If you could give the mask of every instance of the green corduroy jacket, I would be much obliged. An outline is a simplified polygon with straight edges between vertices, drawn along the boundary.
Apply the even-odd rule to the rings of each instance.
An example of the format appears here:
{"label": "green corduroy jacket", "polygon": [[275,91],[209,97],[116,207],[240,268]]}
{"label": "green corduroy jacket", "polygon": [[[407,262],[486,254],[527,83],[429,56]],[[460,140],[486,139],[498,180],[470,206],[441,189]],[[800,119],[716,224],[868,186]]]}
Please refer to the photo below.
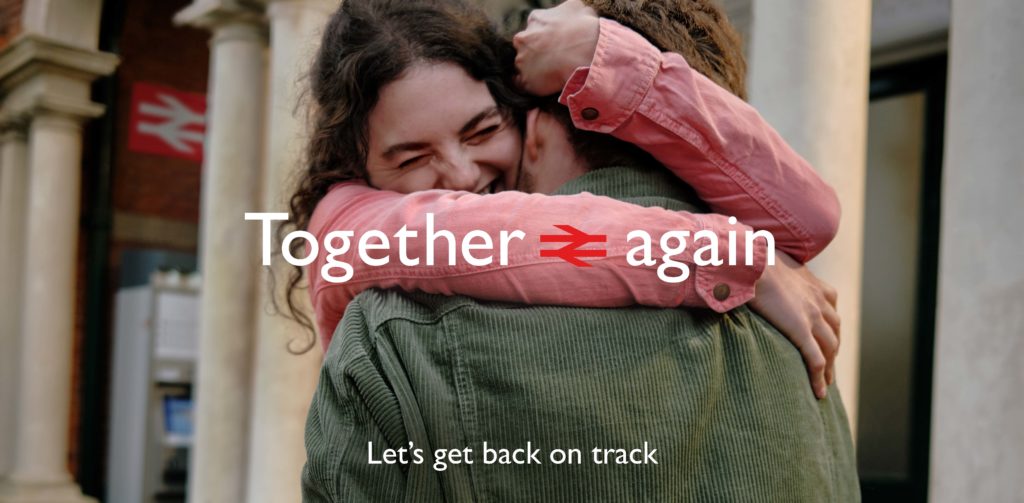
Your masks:
{"label": "green corduroy jacket", "polygon": [[[825,400],[815,400],[799,352],[769,324],[743,306],[725,314],[696,309],[600,309],[484,303],[468,298],[369,290],[350,303],[326,356],[305,429],[308,460],[302,474],[304,502],[397,501],[859,501],[855,457],[846,415],[835,385]],[[661,170],[604,167],[568,183],[560,193],[590,192],[647,206],[695,210],[693,194]],[[435,467],[437,449],[462,450],[462,463]],[[405,463],[383,464],[385,450],[406,447]],[[503,464],[517,448],[527,448],[517,458],[529,464]],[[494,457],[487,464],[484,442]],[[412,450],[420,448],[419,464]]]}

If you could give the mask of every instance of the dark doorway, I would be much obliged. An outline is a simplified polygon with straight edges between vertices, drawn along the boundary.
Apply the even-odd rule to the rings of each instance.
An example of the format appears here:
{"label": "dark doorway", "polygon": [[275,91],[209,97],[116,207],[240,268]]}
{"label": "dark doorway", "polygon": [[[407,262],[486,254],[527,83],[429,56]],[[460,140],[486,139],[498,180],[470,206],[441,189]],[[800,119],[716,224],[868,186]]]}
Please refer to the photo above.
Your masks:
{"label": "dark doorway", "polygon": [[934,332],[935,317],[946,74],[946,54],[875,70],[871,73],[868,142],[868,168],[866,196],[860,387],[857,430],[858,460],[864,501],[927,501]]}

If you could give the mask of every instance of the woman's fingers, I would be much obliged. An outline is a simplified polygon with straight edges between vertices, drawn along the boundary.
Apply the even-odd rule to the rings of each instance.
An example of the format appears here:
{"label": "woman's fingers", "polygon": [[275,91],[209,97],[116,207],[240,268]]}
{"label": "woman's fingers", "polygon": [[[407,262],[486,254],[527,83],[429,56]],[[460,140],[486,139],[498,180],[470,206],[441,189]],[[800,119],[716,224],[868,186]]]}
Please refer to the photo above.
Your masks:
{"label": "woman's fingers", "polygon": [[805,333],[790,339],[795,343],[803,358],[806,365],[814,394],[819,399],[825,398],[827,386],[825,376],[827,361],[818,342],[810,331],[805,331]]}
{"label": "woman's fingers", "polygon": [[[837,339],[839,339],[841,334],[840,330],[841,328],[841,320],[835,307],[830,304],[821,305],[821,313],[824,320],[829,326],[831,328]],[[836,349],[838,352],[838,344]]]}
{"label": "woman's fingers", "polygon": [[819,318],[815,323],[812,329],[813,336],[821,351],[826,361],[826,365],[824,371],[824,376],[826,385],[833,383],[833,374],[835,358],[838,352],[839,340],[832,328],[823,318]]}
{"label": "woman's fingers", "polygon": [[834,364],[841,346],[840,318],[838,314],[831,305],[825,305],[822,311],[824,319],[834,335],[833,358],[827,369],[826,377],[828,384],[834,383]]}
{"label": "woman's fingers", "polygon": [[841,319],[837,311],[837,294],[835,289],[826,284],[822,284],[825,302],[821,303],[821,314],[824,321],[831,333],[831,338],[825,335],[827,331],[823,328],[818,330],[827,338],[830,345],[831,355],[826,371],[826,381],[830,386],[834,381],[834,371],[835,363],[841,344]]}
{"label": "woman's fingers", "polygon": [[823,291],[823,294],[827,302],[834,308],[838,307],[837,306],[838,293],[836,289],[830,285],[819,280],[819,282]]}

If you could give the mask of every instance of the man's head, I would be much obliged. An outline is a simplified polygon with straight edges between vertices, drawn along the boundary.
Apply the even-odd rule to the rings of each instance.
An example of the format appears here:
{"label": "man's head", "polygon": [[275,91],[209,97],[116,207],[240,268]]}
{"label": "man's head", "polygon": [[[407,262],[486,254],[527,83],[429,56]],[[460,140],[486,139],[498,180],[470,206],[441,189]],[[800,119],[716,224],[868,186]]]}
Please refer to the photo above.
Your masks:
{"label": "man's head", "polygon": [[552,193],[565,183],[593,169],[612,166],[647,166],[657,164],[647,153],[635,146],[606,134],[589,132],[575,128],[567,108],[559,103],[554,96],[539,101],[536,106],[527,112],[523,136],[523,153],[516,189],[526,192]]}
{"label": "man's head", "polygon": [[[741,98],[745,98],[745,76],[746,66],[739,37],[720,8],[711,0],[581,0],[600,16],[612,19],[636,31],[662,51],[680,53],[692,68]],[[518,187],[525,191],[550,192],[565,182],[591,169],[617,165],[651,165],[655,162],[637,147],[607,135],[580,130],[574,127],[567,110],[552,98],[545,98],[538,107],[544,119],[531,121],[529,114],[524,139],[524,152]],[[575,153],[575,165],[566,161],[566,151]],[[542,129],[530,128],[534,123],[540,125]],[[560,126],[561,132],[554,132],[554,125]]]}

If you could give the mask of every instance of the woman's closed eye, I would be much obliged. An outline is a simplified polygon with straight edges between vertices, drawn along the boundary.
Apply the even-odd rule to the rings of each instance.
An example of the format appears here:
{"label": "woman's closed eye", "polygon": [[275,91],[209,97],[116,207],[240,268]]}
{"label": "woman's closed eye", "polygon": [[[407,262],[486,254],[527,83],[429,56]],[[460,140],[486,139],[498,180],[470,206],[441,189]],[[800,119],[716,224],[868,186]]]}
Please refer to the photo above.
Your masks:
{"label": "woman's closed eye", "polygon": [[[479,146],[485,143],[506,127],[506,122],[499,122],[485,126],[462,138],[463,143],[470,146]],[[434,157],[434,153],[426,152],[419,155],[415,155],[404,160],[397,164],[396,169],[403,171],[419,168],[428,165]]]}
{"label": "woman's closed eye", "polygon": [[431,156],[426,154],[410,158],[401,162],[398,166],[399,169],[403,170],[415,168],[420,167],[426,164],[429,160]]}
{"label": "woman's closed eye", "polygon": [[502,125],[500,124],[496,124],[482,128],[468,137],[465,141],[471,145],[478,145],[488,140],[501,129]]}

